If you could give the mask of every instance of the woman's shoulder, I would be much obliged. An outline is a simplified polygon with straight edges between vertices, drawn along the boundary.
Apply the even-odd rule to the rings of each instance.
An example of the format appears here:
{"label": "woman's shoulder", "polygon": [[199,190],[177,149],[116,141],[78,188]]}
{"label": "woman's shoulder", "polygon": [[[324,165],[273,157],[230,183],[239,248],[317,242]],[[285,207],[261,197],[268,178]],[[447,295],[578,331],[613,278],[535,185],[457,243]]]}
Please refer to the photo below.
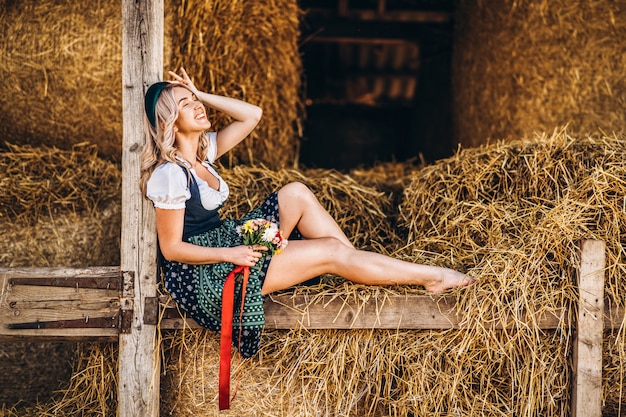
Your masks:
{"label": "woman's shoulder", "polygon": [[167,161],[167,162],[161,164],[156,167],[151,177],[152,178],[156,176],[161,177],[169,178],[181,176],[186,178],[185,170],[182,166],[176,163]]}
{"label": "woman's shoulder", "polygon": [[152,181],[167,184],[169,188],[174,187],[182,187],[187,189],[189,185],[189,176],[190,174],[188,170],[180,164],[172,162],[165,162],[157,167],[150,178],[149,183]]}
{"label": "woman's shoulder", "polygon": [[184,168],[177,164],[172,162],[165,162],[156,168],[149,179],[147,185],[147,197],[153,201],[157,207],[164,208],[184,208],[184,202],[189,198],[190,194],[188,186],[188,178]]}

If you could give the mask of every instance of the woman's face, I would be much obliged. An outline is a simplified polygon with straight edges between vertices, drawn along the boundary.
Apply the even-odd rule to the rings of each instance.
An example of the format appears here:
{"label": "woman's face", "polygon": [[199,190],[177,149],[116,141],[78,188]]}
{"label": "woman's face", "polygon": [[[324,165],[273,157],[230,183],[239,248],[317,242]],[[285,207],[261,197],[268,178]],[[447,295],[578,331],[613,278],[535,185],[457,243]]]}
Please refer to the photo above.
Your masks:
{"label": "woman's face", "polygon": [[178,107],[179,115],[174,125],[180,133],[184,133],[203,132],[211,127],[211,123],[207,118],[206,111],[204,106],[191,91],[183,87],[173,87],[172,92]]}

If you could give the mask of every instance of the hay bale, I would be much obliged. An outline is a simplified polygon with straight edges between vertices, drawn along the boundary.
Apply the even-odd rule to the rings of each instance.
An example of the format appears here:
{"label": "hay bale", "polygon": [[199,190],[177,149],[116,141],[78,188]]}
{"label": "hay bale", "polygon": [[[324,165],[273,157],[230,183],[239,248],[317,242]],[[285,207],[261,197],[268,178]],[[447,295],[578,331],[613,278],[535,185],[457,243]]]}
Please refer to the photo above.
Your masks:
{"label": "hay bale", "polygon": [[[180,1],[167,15],[174,19],[171,39],[173,59],[170,68],[184,66],[193,77],[197,86],[205,91],[240,98],[260,106],[264,112],[263,119],[244,145],[228,155],[230,167],[240,162],[255,165],[264,164],[274,169],[293,166],[299,148],[304,110],[304,105],[300,90],[301,86],[302,66],[298,47],[299,29],[301,12],[295,0],[281,0],[269,2],[253,2],[241,0],[221,0],[208,2],[203,0]],[[213,115],[214,125],[218,128],[229,120],[223,114]]]}
{"label": "hay bale", "polygon": [[[456,415],[502,416],[503,408],[513,414],[512,398],[529,397],[538,406],[525,415],[543,415],[566,416],[569,404],[560,397],[564,391],[550,392],[552,386],[540,379],[547,373],[556,378],[552,385],[568,387],[568,361],[566,355],[557,355],[561,360],[554,360],[555,352],[562,353],[561,339],[550,334],[541,337],[536,344],[529,343],[525,332],[508,335],[494,331],[489,338],[491,349],[484,349],[484,338],[469,338],[462,332],[366,330],[351,331],[296,329],[292,331],[265,331],[262,350],[257,357],[241,361],[235,359],[233,381],[239,380],[239,394],[225,415],[266,415],[270,409],[279,415],[300,416],[333,416],[337,415],[354,416],[409,415],[420,416],[447,415],[445,409]],[[162,380],[162,414],[180,417],[215,415],[217,406],[217,377],[219,358],[219,339],[215,335],[193,331],[165,335],[168,355]],[[539,378],[531,382],[517,377],[516,373]],[[551,407],[540,408],[542,401],[552,403]],[[529,351],[536,357],[535,361],[528,361]],[[496,350],[500,346],[507,354]]]}
{"label": "hay bale", "polygon": [[5,267],[34,266],[78,267],[119,265],[120,251],[119,241],[121,229],[120,224],[121,209],[119,205],[112,205],[106,211],[87,214],[83,213],[63,213],[46,218],[41,216],[36,222],[16,221],[11,223],[5,222],[0,222],[0,232],[3,238],[0,244],[0,266]]}
{"label": "hay bale", "polygon": [[83,143],[74,145],[68,150],[62,150],[52,146],[33,147],[29,145],[14,145],[7,143],[5,149],[0,149],[0,169],[6,174],[0,180],[0,217],[36,219],[42,216],[53,216],[61,212],[76,212],[102,210],[107,204],[120,199],[121,175],[119,167],[98,157],[96,146]]}
{"label": "hay bale", "polygon": [[[503,406],[515,415],[564,415],[557,412],[569,402],[569,386],[555,370],[567,371],[566,361],[571,349],[571,326],[578,296],[572,281],[579,261],[577,242],[582,239],[599,239],[607,242],[606,292],[614,306],[622,306],[626,303],[623,277],[626,273],[623,251],[626,219],[624,204],[626,170],[621,162],[626,155],[625,138],[602,136],[575,138],[560,130],[550,136],[545,134],[532,141],[520,141],[464,150],[452,157],[419,172],[405,192],[405,200],[401,208],[401,223],[409,229],[409,253],[431,255],[434,262],[468,270],[480,278],[479,283],[460,298],[459,308],[466,316],[466,322],[473,330],[466,337],[482,340],[471,353],[478,357],[508,357],[507,372],[514,381],[518,401],[505,400],[505,390],[499,392]],[[567,306],[569,310],[555,333],[542,331],[526,323],[524,316],[537,317],[546,312],[554,311],[560,306]],[[538,368],[525,368],[529,351],[536,358],[537,347],[547,346],[545,339],[560,339],[559,345],[551,347]],[[486,324],[512,320],[513,330],[500,343],[494,343]],[[510,343],[525,347],[527,353],[512,356]],[[543,388],[551,396],[538,395],[533,381],[542,380]],[[619,345],[624,343],[623,335],[619,333]],[[514,342],[522,332],[523,340]],[[605,381],[604,392],[611,388]]]}
{"label": "hay bale", "polygon": [[386,253],[392,253],[400,247],[405,245],[407,241],[407,230],[399,224],[398,217],[400,213],[398,208],[402,202],[404,190],[411,182],[413,173],[423,168],[426,164],[423,160],[418,163],[415,159],[411,159],[403,162],[380,162],[376,163],[370,168],[354,168],[347,174],[351,177],[359,184],[370,187],[383,193],[389,198],[391,204],[385,206],[385,215],[387,219],[386,223],[395,236],[384,243],[387,248]]}
{"label": "hay bale", "polygon": [[8,175],[0,179],[0,232],[5,237],[0,244],[0,265],[9,267],[26,266],[90,266],[119,264],[119,241],[121,222],[121,173],[118,166],[97,156],[95,145],[79,144],[67,150],[43,146],[39,147],[11,145],[0,152],[0,169]]}
{"label": "hay bale", "polygon": [[3,58],[0,63],[0,95],[4,98],[0,103],[0,137],[17,143],[44,144],[66,147],[85,141],[97,144],[101,153],[117,159],[121,157],[122,112],[121,103],[121,6],[119,2],[77,2],[59,0],[42,2],[34,0],[16,2],[5,0],[0,3],[0,54]]}
{"label": "hay bale", "polygon": [[402,194],[407,185],[409,184],[413,173],[425,167],[426,163],[422,160],[418,162],[413,158],[403,162],[391,161],[393,162],[376,162],[372,167],[366,168],[357,168],[350,170],[349,175],[355,179],[358,184],[372,187],[388,194]]}
{"label": "hay bale", "polygon": [[[549,268],[558,270],[567,264],[566,276],[571,276],[577,258],[570,256],[578,239],[596,238],[607,241],[608,253],[615,257],[609,260],[612,269],[620,264],[623,207],[624,185],[621,160],[626,156],[624,137],[591,136],[576,138],[561,130],[549,135],[545,134],[532,140],[508,143],[500,142],[494,145],[460,151],[454,156],[417,172],[405,193],[405,199],[400,208],[400,224],[408,229],[412,250],[439,255],[442,259],[453,260],[452,266],[479,268],[494,259],[493,249],[503,248],[510,253],[516,251],[539,257],[535,261],[545,269],[539,277],[550,278]],[[613,296],[619,299],[620,289],[617,277],[623,270],[615,269],[607,276]],[[532,267],[528,258],[524,258],[525,268],[514,273],[512,280],[530,272]]]}
{"label": "hay bale", "polygon": [[463,0],[457,7],[453,58],[454,124],[456,140],[465,147],[482,144],[489,140],[531,138],[534,132],[552,131],[555,127],[567,125],[570,133],[576,136],[591,134],[600,130],[607,132],[622,131],[626,121],[626,116],[623,110],[626,104],[626,75],[623,71],[626,53],[626,4],[607,0],[590,0],[573,2],[565,0],[510,0],[499,2],[480,2]]}
{"label": "hay bale", "polygon": [[[100,153],[109,159],[120,160],[122,139],[121,66],[121,6],[119,1],[91,3],[58,0],[51,2],[1,0],[0,8],[0,55],[4,57],[0,64],[0,95],[7,98],[0,103],[0,136],[15,143],[41,144],[69,149],[71,145],[85,141],[97,145]],[[259,4],[241,1],[222,0],[211,2],[174,2],[165,9],[165,73],[184,64],[199,87],[208,91],[240,98],[261,106],[265,111],[263,121],[248,140],[231,155],[231,163],[246,162],[264,163],[275,168],[293,165],[297,151],[304,106],[299,93],[301,68],[297,45],[300,12],[294,0],[288,0]],[[217,128],[227,121],[222,114],[213,118]]]}
{"label": "hay bale", "polygon": [[[167,333],[163,340],[166,353],[161,382],[161,414],[182,417],[211,416],[218,414],[217,401],[218,394],[217,387],[219,355],[219,336],[211,332],[187,330]],[[274,369],[271,359],[267,359],[262,355],[263,359],[242,360],[235,352],[231,380],[235,384],[239,380],[237,399],[231,403],[231,409],[219,412],[222,416],[265,415],[267,410],[281,410],[280,396],[269,384]],[[235,392],[234,384],[231,393]]]}

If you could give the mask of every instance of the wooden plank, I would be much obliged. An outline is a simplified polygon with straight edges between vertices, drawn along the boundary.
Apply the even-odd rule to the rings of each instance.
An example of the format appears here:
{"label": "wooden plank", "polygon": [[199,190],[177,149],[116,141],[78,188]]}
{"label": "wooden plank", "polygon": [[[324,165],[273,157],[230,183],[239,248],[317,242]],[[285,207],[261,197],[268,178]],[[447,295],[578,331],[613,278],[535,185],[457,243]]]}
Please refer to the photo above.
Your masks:
{"label": "wooden plank", "polygon": [[68,329],[17,329],[11,330],[11,333],[6,333],[0,334],[0,342],[14,342],[35,341],[39,342],[46,341],[61,341],[84,342],[106,342],[117,343],[119,339],[119,332],[117,328],[72,328]]}
{"label": "wooden plank", "polygon": [[385,13],[386,9],[386,1],[384,0],[378,0],[377,5],[376,15],[381,15]]}
{"label": "wooden plank", "polygon": [[581,263],[578,273],[579,298],[576,335],[574,343],[573,364],[573,388],[571,401],[572,417],[602,417],[602,351],[603,331],[604,295],[605,242],[588,240],[581,243]]}
{"label": "wooden plank", "polygon": [[87,316],[80,318],[73,318],[65,320],[61,320],[43,321],[39,320],[33,321],[20,322],[9,324],[9,328],[18,330],[27,329],[81,329],[94,328],[98,329],[111,328],[117,329],[121,327],[121,318],[119,310],[107,315],[97,316]]}
{"label": "wooden plank", "polygon": [[[273,295],[267,298],[264,304],[267,329],[291,329],[298,326],[311,329],[460,329],[461,318],[456,315],[455,302],[454,297],[443,297],[437,298],[421,295],[389,296],[384,299],[364,301],[346,300],[339,294],[316,298],[316,302],[311,302],[311,296]],[[190,319],[183,319],[178,316],[176,308],[172,300],[161,300],[168,308],[160,324],[161,329],[201,328],[196,322]],[[551,314],[543,315],[534,319],[542,329],[553,329],[558,327],[563,310],[559,310]],[[497,329],[512,326],[513,320],[491,323],[491,328]]]}
{"label": "wooden plank", "polygon": [[0,268],[0,277],[3,281],[13,279],[31,278],[35,280],[38,278],[84,278],[93,277],[98,278],[108,277],[110,278],[118,276],[120,272],[119,266],[100,266],[98,267],[79,267],[75,268],[69,267],[27,267],[5,268]]}
{"label": "wooden plank", "polygon": [[306,10],[308,16],[313,16],[318,18],[329,19],[338,16],[352,20],[365,21],[398,22],[425,23],[448,23],[452,21],[454,13],[445,11],[431,11],[409,10],[373,10],[343,9],[339,8],[337,11],[333,10],[311,7]]}
{"label": "wooden plank", "polygon": [[347,15],[349,8],[349,1],[347,0],[339,0],[338,2],[337,11],[338,15],[344,17]]}
{"label": "wooden plank", "polygon": [[143,311],[145,297],[155,297],[157,292],[156,271],[156,240],[154,210],[141,194],[138,186],[140,176],[141,154],[144,139],[143,130],[144,112],[143,96],[150,83],[162,80],[164,19],[163,0],[122,0],[122,102],[123,108],[122,187],[121,268],[124,274],[124,288],[121,303],[122,309],[133,313],[129,333],[119,335],[118,411],[120,417],[140,416],[144,417],[159,416],[159,356],[155,325],[144,324]]}
{"label": "wooden plank", "polygon": [[[5,335],[18,336],[8,326],[26,322],[46,322],[62,320],[70,320],[77,319],[88,320],[91,318],[108,317],[119,313],[120,308],[100,308],[92,309],[87,306],[87,308],[76,308],[72,309],[66,308],[31,308],[23,309],[17,308],[7,309],[3,309],[0,318],[2,321],[2,327],[0,330],[0,336]],[[62,336],[61,332],[58,336]]]}
{"label": "wooden plank", "polygon": [[112,297],[105,297],[91,298],[87,299],[82,296],[77,299],[49,299],[37,301],[16,301],[8,299],[9,307],[15,309],[28,309],[51,310],[89,310],[93,311],[106,310],[117,310],[120,308],[119,295]]}
{"label": "wooden plank", "polygon": [[[336,328],[350,329],[361,328],[372,328],[371,322],[380,328],[428,329],[459,328],[459,319],[455,314],[454,298],[450,297],[436,298],[421,295],[387,296],[385,300],[370,300],[365,306],[362,301],[344,300],[342,293],[323,297],[281,294],[266,297],[265,304],[267,328],[288,329],[297,325],[313,329]],[[0,319],[5,323],[70,319],[78,317],[101,317],[119,309],[121,305],[118,292],[110,290],[96,290],[88,288],[55,288],[36,286],[7,286],[6,282],[15,278],[36,280],[40,277],[76,277],[80,279],[81,275],[114,276],[120,272],[118,267],[104,267],[96,269],[42,268],[0,269],[0,276],[4,282],[0,304]],[[173,300],[167,296],[161,296],[157,302],[165,312],[159,328],[166,330],[185,327],[200,328],[193,320],[181,318]],[[623,308],[612,306],[608,299],[604,302],[604,328],[619,328],[626,313]],[[559,325],[559,318],[565,315],[564,308],[542,317],[533,318],[541,329],[553,329]],[[156,324],[159,310],[153,306],[144,313],[154,317],[144,317],[144,322]],[[15,340],[15,332],[0,331],[0,337],[9,336]],[[28,337],[50,336],[30,331]],[[494,323],[491,328],[504,328],[504,323]],[[74,338],[77,333],[68,333],[67,338]],[[65,333],[54,335],[62,337]],[[311,299],[318,300],[312,304]]]}
{"label": "wooden plank", "polygon": [[13,304],[18,303],[35,305],[48,302],[52,305],[56,301],[60,306],[65,301],[69,302],[92,301],[113,300],[119,304],[120,291],[114,290],[102,290],[79,288],[56,287],[38,286],[8,285],[6,296],[6,301]]}
{"label": "wooden plank", "polygon": [[362,39],[363,41],[376,42],[395,41],[393,42],[409,41],[420,43],[421,40],[433,35],[431,33],[432,30],[425,25],[416,25],[411,22],[373,21],[359,21],[340,17],[320,18],[316,16],[309,16],[305,19],[308,30],[302,33],[302,38],[309,42],[324,42],[328,39]]}
{"label": "wooden plank", "polygon": [[13,286],[18,285],[53,287],[82,288],[107,289],[110,290],[121,290],[121,286],[122,276],[119,270],[109,276],[92,276],[70,277],[28,277],[10,278],[8,283]]}
{"label": "wooden plank", "polygon": [[[318,302],[312,304],[304,297],[273,297],[273,303],[266,303],[266,325],[271,328],[293,328],[297,325],[312,329],[459,329],[462,317],[456,315],[456,304],[453,297],[434,297],[417,295],[407,296],[389,296],[381,300],[371,300],[367,302],[346,300],[338,295],[322,297]],[[537,319],[542,328],[555,328],[558,324],[558,316],[549,315]],[[491,327],[497,329],[510,325],[512,320],[502,322],[494,322]]]}

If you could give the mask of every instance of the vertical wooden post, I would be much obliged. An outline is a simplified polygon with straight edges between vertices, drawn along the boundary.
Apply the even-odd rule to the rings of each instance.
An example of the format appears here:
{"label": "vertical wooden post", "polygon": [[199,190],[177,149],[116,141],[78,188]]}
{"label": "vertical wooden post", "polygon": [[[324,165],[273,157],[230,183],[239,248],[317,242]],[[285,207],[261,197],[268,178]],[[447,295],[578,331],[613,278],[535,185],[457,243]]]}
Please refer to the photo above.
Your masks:
{"label": "vertical wooden post", "polygon": [[573,365],[573,386],[571,408],[573,417],[602,417],[602,361],[604,318],[604,280],[605,258],[605,242],[588,240],[581,243],[581,262],[578,278],[579,298],[576,337],[574,342]]}
{"label": "vertical wooden post", "polygon": [[155,325],[146,325],[143,318],[145,298],[156,296],[156,238],[153,209],[142,196],[139,189],[140,162],[143,139],[143,98],[146,88],[153,82],[161,80],[163,65],[163,25],[164,19],[163,0],[122,0],[122,98],[123,102],[122,209],[121,266],[124,278],[124,289],[121,307],[132,317],[129,331],[119,336],[118,417],[153,417],[159,415],[159,356]]}

